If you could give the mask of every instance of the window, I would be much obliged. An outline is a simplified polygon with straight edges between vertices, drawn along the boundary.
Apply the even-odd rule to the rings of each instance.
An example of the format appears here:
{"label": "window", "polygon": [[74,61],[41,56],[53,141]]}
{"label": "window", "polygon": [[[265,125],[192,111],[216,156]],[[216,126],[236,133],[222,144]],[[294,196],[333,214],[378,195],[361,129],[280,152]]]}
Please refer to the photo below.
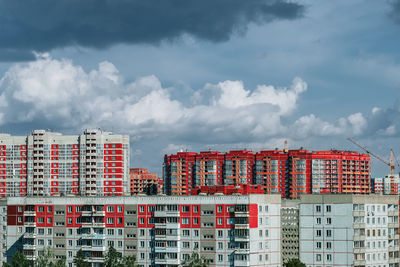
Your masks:
{"label": "window", "polygon": [[118,206],[117,209],[118,209],[118,213],[122,213],[123,211],[123,207],[122,206]]}
{"label": "window", "polygon": [[223,230],[218,230],[217,233],[218,237],[223,237]]}
{"label": "window", "polygon": [[326,224],[330,225],[332,222],[332,218],[326,218]]}
{"label": "window", "polygon": [[326,235],[327,237],[331,237],[332,235],[332,230],[326,230]]}
{"label": "window", "polygon": [[322,257],[321,258],[321,254],[316,254],[316,261],[319,261],[317,262],[321,261]]}
{"label": "window", "polygon": [[327,213],[331,212],[331,205],[327,205],[326,208],[326,212],[329,212]]}
{"label": "window", "polygon": [[332,254],[326,254],[326,258],[328,262],[331,262],[332,260]]}
{"label": "window", "polygon": [[[322,206],[318,205],[316,207],[316,212],[319,212],[317,213],[321,212],[321,207]],[[316,255],[321,255],[319,254],[318,254]]]}
{"label": "window", "polygon": [[193,218],[193,223],[194,225],[198,225],[199,223],[199,219],[197,218]]}
{"label": "window", "polygon": [[322,243],[320,242],[316,242],[316,247],[317,249],[321,249],[322,247]]}
{"label": "window", "polygon": [[182,230],[182,235],[185,236],[190,236],[190,231],[188,230]]}
{"label": "window", "polygon": [[114,212],[114,207],[112,206],[107,206],[107,212],[111,213]]}
{"label": "window", "polygon": [[316,218],[316,223],[317,225],[321,224],[321,218]]}
{"label": "window", "polygon": [[217,206],[217,211],[218,213],[222,213],[223,209],[223,207],[221,206]]}
{"label": "window", "polygon": [[107,224],[114,224],[114,218],[107,218]]}
{"label": "window", "polygon": [[185,225],[189,225],[189,218],[182,218],[182,224]]}
{"label": "window", "polygon": [[223,262],[223,255],[222,254],[218,254],[218,262]]}
{"label": "window", "polygon": [[193,209],[193,213],[198,213],[198,206],[194,206]]}
{"label": "window", "polygon": [[316,235],[317,237],[321,237],[322,233],[322,231],[320,230],[316,230]]}
{"label": "window", "polygon": [[140,206],[139,209],[142,214],[145,210],[144,207],[145,206]]}
{"label": "window", "polygon": [[224,224],[223,223],[223,219],[222,218],[218,218],[217,220],[217,224],[220,225]]}
{"label": "window", "polygon": [[331,249],[332,247],[332,243],[330,242],[326,242],[326,247],[327,249]]}

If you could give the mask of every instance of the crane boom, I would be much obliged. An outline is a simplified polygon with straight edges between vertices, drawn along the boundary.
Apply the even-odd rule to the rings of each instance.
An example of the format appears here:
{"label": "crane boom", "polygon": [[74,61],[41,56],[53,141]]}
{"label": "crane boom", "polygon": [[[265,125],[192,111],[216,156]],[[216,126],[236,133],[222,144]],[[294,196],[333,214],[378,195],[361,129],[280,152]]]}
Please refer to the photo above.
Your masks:
{"label": "crane boom", "polygon": [[[373,156],[387,165],[391,167],[392,166],[394,166],[394,163],[388,161],[384,159],[378,155],[377,155],[360,144],[351,138],[347,138],[347,140],[348,140],[354,144],[362,149],[369,154]],[[391,149],[391,154],[392,156],[393,152]]]}

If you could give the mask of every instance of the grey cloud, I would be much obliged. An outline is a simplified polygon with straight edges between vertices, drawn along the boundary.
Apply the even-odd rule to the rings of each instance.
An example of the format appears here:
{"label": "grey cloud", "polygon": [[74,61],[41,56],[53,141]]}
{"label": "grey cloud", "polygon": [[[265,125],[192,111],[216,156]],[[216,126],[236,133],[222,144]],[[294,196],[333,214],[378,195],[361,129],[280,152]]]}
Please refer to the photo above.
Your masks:
{"label": "grey cloud", "polygon": [[390,13],[390,16],[395,22],[400,24],[400,0],[393,0],[389,3],[391,3],[392,9]]}
{"label": "grey cloud", "polygon": [[[155,0],[151,1],[139,0],[61,0],[57,1],[49,0],[36,1],[32,0],[17,1],[13,0],[0,0],[0,55],[9,48],[18,51],[36,51],[41,52],[60,47],[75,45],[98,48],[105,48],[118,43],[142,43],[157,44],[164,40],[172,40],[184,34],[189,34],[198,38],[214,42],[227,41],[233,33],[245,33],[248,23],[266,23],[278,19],[296,19],[302,16],[304,12],[304,6],[294,2],[285,0],[201,0]],[[25,58],[30,59],[29,54]]]}

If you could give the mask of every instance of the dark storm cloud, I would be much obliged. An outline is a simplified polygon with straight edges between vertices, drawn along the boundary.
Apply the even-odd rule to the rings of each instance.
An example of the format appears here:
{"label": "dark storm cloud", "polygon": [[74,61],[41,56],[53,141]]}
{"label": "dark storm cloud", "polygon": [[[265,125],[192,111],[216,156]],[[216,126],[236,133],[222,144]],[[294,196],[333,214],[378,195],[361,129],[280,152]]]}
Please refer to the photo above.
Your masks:
{"label": "dark storm cloud", "polygon": [[395,22],[400,24],[400,0],[393,0],[391,1],[392,9],[390,15],[391,17]]}
{"label": "dark storm cloud", "polygon": [[17,0],[0,0],[0,49],[4,51],[12,49],[16,51],[46,51],[54,48],[72,45],[100,48],[104,48],[119,43],[145,43],[156,44],[163,40],[170,40],[180,36],[185,33],[190,34],[198,38],[214,42],[227,41],[233,33],[244,33],[249,22],[264,23],[279,19],[295,19],[301,17],[304,11],[304,6],[291,1],[281,0],[149,0]]}

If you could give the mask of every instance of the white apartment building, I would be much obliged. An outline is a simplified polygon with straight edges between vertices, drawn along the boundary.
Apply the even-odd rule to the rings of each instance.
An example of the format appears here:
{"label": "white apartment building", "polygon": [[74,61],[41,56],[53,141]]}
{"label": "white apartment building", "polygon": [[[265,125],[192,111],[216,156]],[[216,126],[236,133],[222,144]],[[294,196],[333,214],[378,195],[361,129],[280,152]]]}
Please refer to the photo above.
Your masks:
{"label": "white apartment building", "polygon": [[280,215],[281,199],[280,195],[260,195],[251,195],[173,196],[145,196],[101,198],[97,197],[12,197],[7,199],[7,255],[8,261],[18,248],[29,258],[35,260],[46,247],[54,248],[55,258],[66,257],[67,267],[72,267],[74,257],[79,249],[83,249],[84,256],[96,267],[101,265],[108,247],[112,245],[124,255],[136,255],[136,263],[140,266],[178,267],[195,251],[204,257],[210,266],[281,266],[280,237]]}
{"label": "white apartment building", "polygon": [[13,196],[52,196],[75,195],[122,195],[129,192],[129,136],[113,134],[96,129],[89,129],[78,135],[68,135],[42,130],[33,130],[29,136],[12,136],[8,134],[0,134],[0,197]]}
{"label": "white apartment building", "polygon": [[308,266],[350,266],[387,267],[399,267],[399,217],[398,196],[362,195],[308,195],[302,197],[300,205],[299,235],[300,243],[300,260]]}

